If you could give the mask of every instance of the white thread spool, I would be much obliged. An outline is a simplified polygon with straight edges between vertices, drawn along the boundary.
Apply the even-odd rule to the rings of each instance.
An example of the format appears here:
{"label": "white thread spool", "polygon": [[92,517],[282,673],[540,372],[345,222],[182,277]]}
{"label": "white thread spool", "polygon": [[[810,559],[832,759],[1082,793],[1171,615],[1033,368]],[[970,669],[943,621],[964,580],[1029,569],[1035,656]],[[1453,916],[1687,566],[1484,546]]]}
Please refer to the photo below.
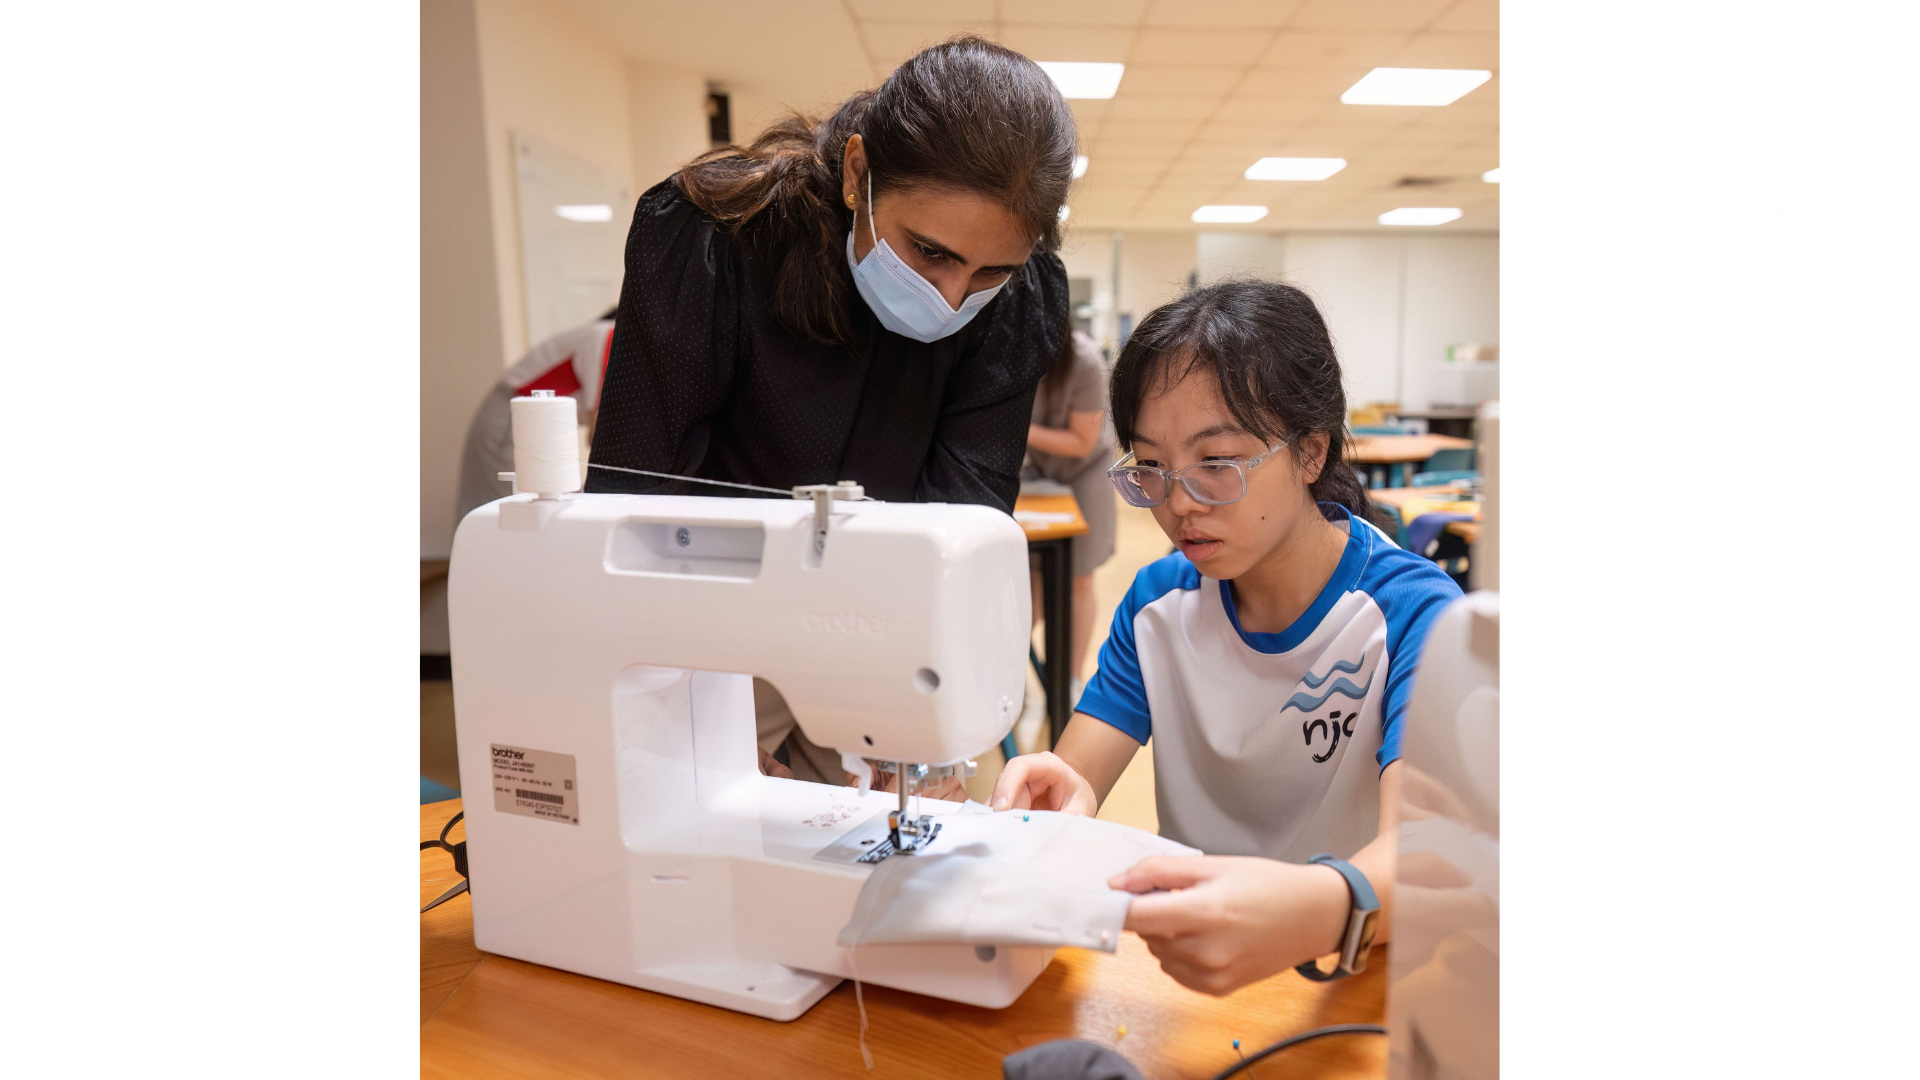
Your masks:
{"label": "white thread spool", "polygon": [[514,481],[516,492],[531,492],[544,499],[581,489],[576,401],[572,397],[556,395],[552,390],[534,390],[530,396],[512,398],[510,412],[515,464]]}

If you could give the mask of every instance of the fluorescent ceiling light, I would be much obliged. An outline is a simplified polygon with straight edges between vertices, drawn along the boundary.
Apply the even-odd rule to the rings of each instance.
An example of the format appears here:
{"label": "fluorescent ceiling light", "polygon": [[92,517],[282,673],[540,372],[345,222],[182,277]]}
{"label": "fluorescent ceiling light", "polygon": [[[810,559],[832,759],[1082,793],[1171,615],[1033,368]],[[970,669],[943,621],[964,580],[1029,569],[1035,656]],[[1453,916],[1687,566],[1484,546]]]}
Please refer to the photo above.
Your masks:
{"label": "fluorescent ceiling light", "polygon": [[1379,215],[1378,222],[1383,225],[1426,226],[1435,226],[1456,220],[1462,217],[1462,210],[1458,208],[1416,207],[1402,207]]}
{"label": "fluorescent ceiling light", "polygon": [[1204,205],[1192,212],[1191,221],[1198,223],[1249,223],[1257,221],[1268,215],[1269,208],[1265,206],[1233,205]]}
{"label": "fluorescent ceiling light", "polygon": [[1088,167],[1088,157],[1085,155],[1076,155],[1074,159],[1071,174],[1073,179],[1078,179],[1084,176]]}
{"label": "fluorescent ceiling light", "polygon": [[1342,103],[1368,105],[1443,106],[1452,103],[1491,78],[1491,72],[1485,70],[1404,68],[1381,67],[1372,70],[1340,96]]}
{"label": "fluorescent ceiling light", "polygon": [[1347,163],[1343,158],[1311,158],[1263,157],[1245,171],[1245,178],[1255,180],[1298,181],[1317,181],[1326,179],[1344,168]]}
{"label": "fluorescent ceiling light", "polygon": [[1039,61],[1038,65],[1055,83],[1064,97],[1072,99],[1110,99],[1115,95],[1126,65],[1119,63],[1067,62],[1061,61]]}
{"label": "fluorescent ceiling light", "polygon": [[554,212],[564,219],[577,222],[606,222],[613,219],[612,206],[604,204],[577,204],[554,206]]}
{"label": "fluorescent ceiling light", "polygon": [[1065,222],[1068,218],[1070,214],[1070,208],[1063,204],[1058,211],[1058,221]]}
{"label": "fluorescent ceiling light", "polygon": [[1497,167],[1482,174],[1482,178],[1484,182],[1497,184],[1500,183],[1500,169]]}

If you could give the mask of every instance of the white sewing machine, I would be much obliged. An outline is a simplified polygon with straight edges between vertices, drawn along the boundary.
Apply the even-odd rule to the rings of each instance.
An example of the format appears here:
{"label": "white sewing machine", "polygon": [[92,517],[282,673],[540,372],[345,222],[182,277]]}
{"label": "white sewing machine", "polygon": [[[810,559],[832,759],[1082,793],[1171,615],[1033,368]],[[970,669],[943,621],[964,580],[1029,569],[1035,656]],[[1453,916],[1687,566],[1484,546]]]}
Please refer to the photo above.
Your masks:
{"label": "white sewing machine", "polygon": [[[1019,713],[1029,630],[1028,560],[1024,533],[1006,514],[981,506],[859,502],[857,487],[813,489],[813,501],[676,496],[516,495],[473,511],[459,526],[452,553],[448,605],[476,943],[483,950],[780,1020],[797,1018],[856,967],[836,940],[875,859],[937,842],[938,817],[958,804],[906,799],[914,783],[964,770],[1008,731]],[[986,1007],[1009,1006],[1050,961],[1051,949],[955,946],[862,947],[856,976],[865,981]],[[758,768],[751,675],[777,687],[808,737],[857,766],[859,757],[901,763],[898,796],[762,776]]]}

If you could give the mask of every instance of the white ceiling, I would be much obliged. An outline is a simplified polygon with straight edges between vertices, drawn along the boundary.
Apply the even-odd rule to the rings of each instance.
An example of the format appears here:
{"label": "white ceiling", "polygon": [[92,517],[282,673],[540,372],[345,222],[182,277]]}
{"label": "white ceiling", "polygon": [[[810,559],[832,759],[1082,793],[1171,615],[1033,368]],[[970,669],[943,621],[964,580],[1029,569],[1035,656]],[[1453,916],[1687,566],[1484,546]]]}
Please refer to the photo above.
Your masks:
{"label": "white ceiling", "polygon": [[[1195,228],[1188,215],[1205,203],[1264,204],[1273,212],[1257,225],[1218,227],[1262,231],[1298,228],[1376,229],[1376,215],[1399,206],[1458,206],[1465,215],[1440,231],[1483,231],[1498,227],[1498,185],[1482,183],[1479,174],[1498,165],[1498,0],[716,0],[696,5],[649,0],[557,0],[617,49],[637,58],[699,70],[727,84],[750,85],[802,109],[814,109],[882,79],[905,57],[956,32],[976,32],[1040,60],[1118,61],[1128,65],[1118,93],[1111,101],[1072,101],[1090,168],[1071,196],[1074,228]],[[1496,76],[1452,105],[1433,108],[1342,105],[1338,95],[1375,66],[1485,68]],[[1247,181],[1241,173],[1263,156],[1344,157],[1349,166],[1328,180],[1315,182]],[[1406,176],[1441,180],[1432,186],[1397,186]]]}

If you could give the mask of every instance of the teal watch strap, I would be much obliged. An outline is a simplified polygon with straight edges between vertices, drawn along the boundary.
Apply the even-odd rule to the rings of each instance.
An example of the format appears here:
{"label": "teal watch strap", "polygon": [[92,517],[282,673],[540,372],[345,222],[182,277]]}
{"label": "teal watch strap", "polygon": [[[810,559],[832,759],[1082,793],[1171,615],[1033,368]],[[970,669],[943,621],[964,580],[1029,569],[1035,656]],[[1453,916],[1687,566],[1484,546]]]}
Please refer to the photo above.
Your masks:
{"label": "teal watch strap", "polygon": [[1364,970],[1373,935],[1373,923],[1380,906],[1371,884],[1361,871],[1349,863],[1326,854],[1319,854],[1307,861],[1311,864],[1325,865],[1339,872],[1346,881],[1352,901],[1347,928],[1341,944],[1340,960],[1331,972],[1323,971],[1311,960],[1295,968],[1300,975],[1315,981],[1332,981]]}

